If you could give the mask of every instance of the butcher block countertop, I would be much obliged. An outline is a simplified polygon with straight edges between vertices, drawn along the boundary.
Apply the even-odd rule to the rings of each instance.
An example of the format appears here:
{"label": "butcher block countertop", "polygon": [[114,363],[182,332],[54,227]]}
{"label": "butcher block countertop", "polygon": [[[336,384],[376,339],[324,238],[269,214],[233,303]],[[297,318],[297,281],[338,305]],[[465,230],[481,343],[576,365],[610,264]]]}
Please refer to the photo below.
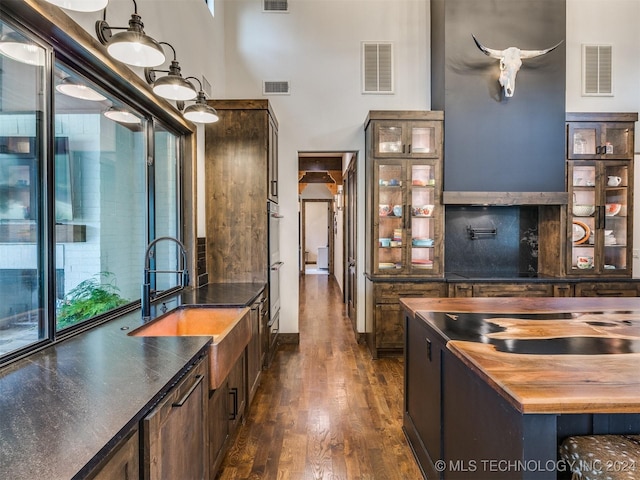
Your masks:
{"label": "butcher block countertop", "polygon": [[640,298],[557,298],[402,298],[401,302],[408,314],[423,320],[440,334],[449,350],[520,412],[526,414],[613,413],[640,413]]}

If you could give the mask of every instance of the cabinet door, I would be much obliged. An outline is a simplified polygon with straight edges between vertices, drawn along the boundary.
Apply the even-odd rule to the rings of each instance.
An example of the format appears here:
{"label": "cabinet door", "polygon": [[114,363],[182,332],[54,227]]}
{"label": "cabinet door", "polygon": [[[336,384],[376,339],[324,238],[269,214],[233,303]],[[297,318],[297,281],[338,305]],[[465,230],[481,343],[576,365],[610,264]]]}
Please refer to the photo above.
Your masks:
{"label": "cabinet door", "polygon": [[246,354],[243,352],[236,362],[229,374],[228,379],[229,398],[228,396],[229,407],[230,434],[232,434],[243,419],[246,403],[246,378],[245,374],[246,364]]}
{"label": "cabinet door", "polygon": [[226,381],[219,388],[211,392],[208,403],[209,415],[209,460],[211,471],[210,478],[215,478],[218,470],[224,458],[225,452],[225,448],[229,434],[229,392]]}
{"label": "cabinet door", "polygon": [[630,276],[631,270],[633,165],[629,162],[621,161],[569,161],[569,191],[572,201],[569,207],[568,245],[567,270],[569,274],[585,276],[594,275],[621,276]]}
{"label": "cabinet door", "polygon": [[633,125],[625,122],[601,122],[577,122],[568,124],[568,159],[633,159]]}
{"label": "cabinet door", "polygon": [[276,127],[271,117],[269,117],[268,126],[268,147],[267,151],[268,159],[268,197],[270,201],[278,202],[278,171],[279,167],[278,160],[278,136]]}
{"label": "cabinet door", "polygon": [[105,464],[101,466],[96,474],[89,477],[93,480],[133,480],[139,478],[139,433],[137,428],[134,428],[114,450]]}
{"label": "cabinet door", "polygon": [[208,382],[206,361],[200,361],[185,376],[161,401],[150,414],[143,419],[144,443],[144,480],[178,479],[187,480],[201,480],[209,477],[208,444]]}
{"label": "cabinet door", "polygon": [[389,157],[418,158],[436,158],[440,156],[441,150],[441,123],[428,121],[377,121],[374,126],[373,147],[375,156],[380,158]]}
{"label": "cabinet door", "polygon": [[402,349],[404,346],[403,310],[398,302],[394,304],[375,304],[375,347],[379,349]]}
{"label": "cabinet door", "polygon": [[407,205],[409,222],[409,228],[407,233],[408,241],[407,247],[409,260],[408,265],[411,274],[425,275],[424,274],[436,275],[442,272],[442,208],[439,201],[441,185],[439,163],[435,161],[412,161],[407,169],[410,175],[408,183],[409,195],[409,204]]}
{"label": "cabinet door", "polygon": [[248,404],[250,405],[254,397],[256,390],[259,385],[263,362],[261,342],[260,331],[260,325],[262,313],[262,309],[264,306],[264,296],[261,296],[254,304],[251,309],[251,339],[247,347],[247,381],[249,390],[248,393]]}
{"label": "cabinet door", "polygon": [[[412,421],[432,463],[442,458],[441,444],[442,440],[441,367],[442,348],[422,320],[406,317],[407,339],[407,346],[405,354],[405,408],[406,414]],[[424,465],[430,478],[440,478],[431,465]]]}
{"label": "cabinet door", "polygon": [[378,208],[377,212],[371,212],[374,218],[373,225],[373,238],[377,243],[373,250],[373,267],[374,273],[389,274],[401,274],[406,272],[406,257],[404,247],[406,240],[405,224],[406,208],[406,162],[399,160],[383,160],[375,162],[373,179],[374,207]]}

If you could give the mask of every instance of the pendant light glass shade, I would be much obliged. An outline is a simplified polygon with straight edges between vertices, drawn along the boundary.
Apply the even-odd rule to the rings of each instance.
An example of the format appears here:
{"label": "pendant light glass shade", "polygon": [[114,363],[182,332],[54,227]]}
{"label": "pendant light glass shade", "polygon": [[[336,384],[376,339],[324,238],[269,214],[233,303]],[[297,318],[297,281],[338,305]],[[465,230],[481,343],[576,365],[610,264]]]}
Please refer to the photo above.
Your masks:
{"label": "pendant light glass shade", "polygon": [[[96,22],[96,33],[99,40],[102,44],[107,45],[107,52],[115,59],[132,66],[141,67],[154,67],[163,64],[166,58],[163,50],[159,43],[151,37],[145,34],[141,18],[137,13],[137,5],[136,12],[131,15],[128,28],[120,27],[110,27],[105,20]],[[113,29],[126,30],[112,35]]]}
{"label": "pendant light glass shade", "polygon": [[155,80],[153,87],[153,92],[159,96],[171,100],[191,100],[197,97],[197,92],[190,83],[180,76],[170,74]]}
{"label": "pendant light glass shade", "polygon": [[[153,85],[152,89],[155,94],[166,99],[178,101],[182,101],[195,99],[197,95],[197,91],[192,84],[182,77],[181,72],[181,68],[177,59],[176,52],[173,46],[166,42],[159,42],[160,44],[169,46],[173,52],[173,59],[168,70],[159,70],[145,69],[145,77],[148,82]],[[155,72],[165,72],[169,74],[167,76],[156,78]]]}
{"label": "pendant light glass shade", "polygon": [[21,34],[15,31],[4,34],[0,37],[0,54],[19,62],[36,66],[43,66],[45,62],[45,50],[41,47],[31,42]]}
{"label": "pendant light glass shade", "polygon": [[218,121],[219,117],[215,109],[207,104],[204,92],[201,90],[198,94],[195,104],[190,105],[186,107],[183,114],[184,118],[196,123],[214,123]]}
{"label": "pendant light glass shade", "polygon": [[93,12],[98,11],[104,9],[107,5],[109,0],[46,0],[47,2],[62,8],[64,9],[81,12]]}
{"label": "pendant light glass shade", "polygon": [[130,112],[126,110],[111,107],[110,109],[104,112],[104,116],[110,119],[119,123],[128,124],[140,124],[141,122],[140,118]]}
{"label": "pendant light glass shade", "polygon": [[68,77],[62,80],[61,83],[56,86],[57,91],[68,96],[80,99],[92,101],[103,101],[107,98],[86,85],[75,82]]}

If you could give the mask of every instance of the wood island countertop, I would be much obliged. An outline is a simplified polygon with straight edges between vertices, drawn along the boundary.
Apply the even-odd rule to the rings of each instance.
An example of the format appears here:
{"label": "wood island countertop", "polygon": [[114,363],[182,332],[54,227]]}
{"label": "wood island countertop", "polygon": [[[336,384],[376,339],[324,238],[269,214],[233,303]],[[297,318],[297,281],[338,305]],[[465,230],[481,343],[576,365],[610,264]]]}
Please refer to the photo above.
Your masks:
{"label": "wood island countertop", "polygon": [[519,298],[402,298],[401,303],[409,315],[420,318],[439,333],[452,353],[519,411],[524,414],[611,413],[640,413],[640,298]]}

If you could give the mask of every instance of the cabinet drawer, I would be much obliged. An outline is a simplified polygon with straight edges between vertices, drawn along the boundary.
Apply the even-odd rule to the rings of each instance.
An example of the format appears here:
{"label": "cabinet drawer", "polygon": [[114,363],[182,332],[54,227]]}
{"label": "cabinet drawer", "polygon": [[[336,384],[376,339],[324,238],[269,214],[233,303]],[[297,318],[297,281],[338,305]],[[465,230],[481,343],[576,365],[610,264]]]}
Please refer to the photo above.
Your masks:
{"label": "cabinet drawer", "polygon": [[413,296],[418,297],[446,297],[447,284],[439,282],[415,283],[408,283],[378,283],[374,284],[374,293],[375,303],[397,303],[400,297],[409,297]]}
{"label": "cabinet drawer", "polygon": [[594,297],[598,296],[613,297],[633,297],[638,296],[638,284],[626,282],[599,282],[595,283],[580,283],[575,286],[575,297]]}
{"label": "cabinet drawer", "polygon": [[524,297],[547,296],[553,296],[553,285],[549,284],[527,283],[460,283],[452,286],[453,297]]}

